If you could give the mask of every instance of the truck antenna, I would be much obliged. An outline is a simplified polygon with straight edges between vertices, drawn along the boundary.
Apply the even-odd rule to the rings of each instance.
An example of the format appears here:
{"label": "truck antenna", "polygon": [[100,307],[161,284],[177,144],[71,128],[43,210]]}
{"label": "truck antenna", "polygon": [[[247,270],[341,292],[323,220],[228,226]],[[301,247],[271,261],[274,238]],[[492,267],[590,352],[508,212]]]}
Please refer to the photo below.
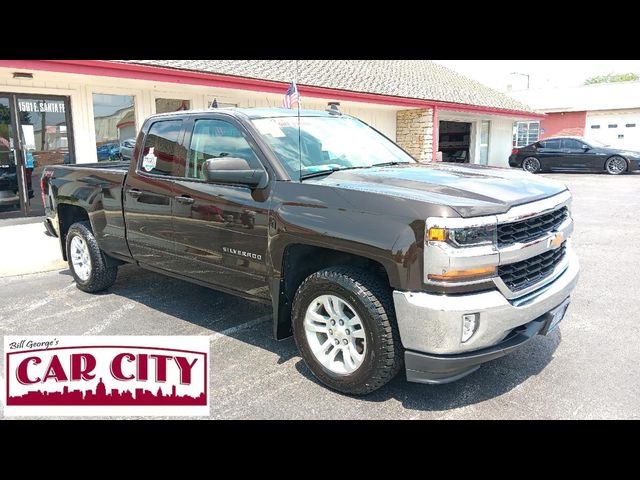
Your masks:
{"label": "truck antenna", "polygon": [[[301,137],[300,114],[300,104],[301,100],[299,91],[298,89],[297,110],[298,134],[298,142],[299,164],[299,179],[300,181],[302,176],[301,172],[302,168],[301,164],[302,162],[301,147]],[[295,68],[296,72],[295,75],[295,79],[296,91],[298,88],[298,79],[299,75],[298,60],[295,60]]]}

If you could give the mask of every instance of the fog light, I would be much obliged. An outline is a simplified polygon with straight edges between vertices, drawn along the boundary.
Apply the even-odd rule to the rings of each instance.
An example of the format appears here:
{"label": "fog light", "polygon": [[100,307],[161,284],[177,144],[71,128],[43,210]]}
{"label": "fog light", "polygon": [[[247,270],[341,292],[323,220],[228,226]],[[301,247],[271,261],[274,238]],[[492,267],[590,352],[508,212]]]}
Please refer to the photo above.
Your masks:
{"label": "fog light", "polygon": [[479,323],[479,313],[474,313],[472,314],[466,314],[462,315],[462,343],[467,342],[474,334],[477,330]]}

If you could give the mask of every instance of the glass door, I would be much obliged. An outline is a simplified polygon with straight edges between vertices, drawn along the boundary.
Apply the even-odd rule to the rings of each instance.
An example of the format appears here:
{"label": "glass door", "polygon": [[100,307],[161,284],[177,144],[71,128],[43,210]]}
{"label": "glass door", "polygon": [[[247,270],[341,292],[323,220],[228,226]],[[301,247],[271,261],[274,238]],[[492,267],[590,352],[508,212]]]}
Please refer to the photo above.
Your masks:
{"label": "glass door", "polygon": [[51,165],[58,165],[74,163],[72,143],[69,101],[68,97],[33,95],[16,95],[16,102],[19,119],[19,131],[25,175],[26,194],[24,195],[27,206],[25,214],[32,216],[44,216],[44,207],[40,184],[40,180],[44,167]]}
{"label": "glass door", "polygon": [[44,216],[44,208],[40,185],[40,177],[45,166],[74,163],[70,113],[68,97],[20,94],[0,93],[0,219],[27,216]]}
{"label": "glass door", "polygon": [[22,215],[19,180],[18,171],[18,152],[15,147],[17,143],[14,137],[15,130],[13,126],[15,121],[14,116],[13,99],[8,95],[4,95],[0,94],[0,219],[5,218],[17,217]]}
{"label": "glass door", "polygon": [[480,152],[479,163],[482,165],[488,165],[489,153],[490,124],[490,121],[483,120],[481,121],[480,140]]}

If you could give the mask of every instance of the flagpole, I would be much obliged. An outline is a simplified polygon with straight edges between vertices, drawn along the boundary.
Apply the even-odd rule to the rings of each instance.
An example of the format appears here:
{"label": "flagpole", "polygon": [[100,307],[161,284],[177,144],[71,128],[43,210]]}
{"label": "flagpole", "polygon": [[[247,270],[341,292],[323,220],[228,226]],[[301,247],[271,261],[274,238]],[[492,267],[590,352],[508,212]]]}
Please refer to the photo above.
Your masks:
{"label": "flagpole", "polygon": [[298,96],[297,103],[297,109],[298,131],[298,138],[299,160],[299,178],[301,181],[301,137],[300,114],[300,104],[301,100],[300,93],[298,87],[298,60],[295,60],[295,65],[296,69],[295,76],[295,88],[297,92]]}

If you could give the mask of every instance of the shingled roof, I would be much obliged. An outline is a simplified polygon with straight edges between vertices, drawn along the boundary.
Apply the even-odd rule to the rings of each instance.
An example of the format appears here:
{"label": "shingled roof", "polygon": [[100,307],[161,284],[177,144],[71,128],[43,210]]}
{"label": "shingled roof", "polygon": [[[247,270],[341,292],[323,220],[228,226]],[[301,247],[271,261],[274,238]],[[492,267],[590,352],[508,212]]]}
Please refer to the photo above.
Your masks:
{"label": "shingled roof", "polygon": [[[529,106],[445,67],[430,61],[422,60],[299,60],[297,64],[297,84],[302,85],[329,88],[354,92],[377,94],[407,98],[438,101],[526,112],[534,112]],[[289,82],[296,77],[296,61],[292,60],[128,60],[119,62],[156,66],[173,69],[204,72],[274,81]]]}

